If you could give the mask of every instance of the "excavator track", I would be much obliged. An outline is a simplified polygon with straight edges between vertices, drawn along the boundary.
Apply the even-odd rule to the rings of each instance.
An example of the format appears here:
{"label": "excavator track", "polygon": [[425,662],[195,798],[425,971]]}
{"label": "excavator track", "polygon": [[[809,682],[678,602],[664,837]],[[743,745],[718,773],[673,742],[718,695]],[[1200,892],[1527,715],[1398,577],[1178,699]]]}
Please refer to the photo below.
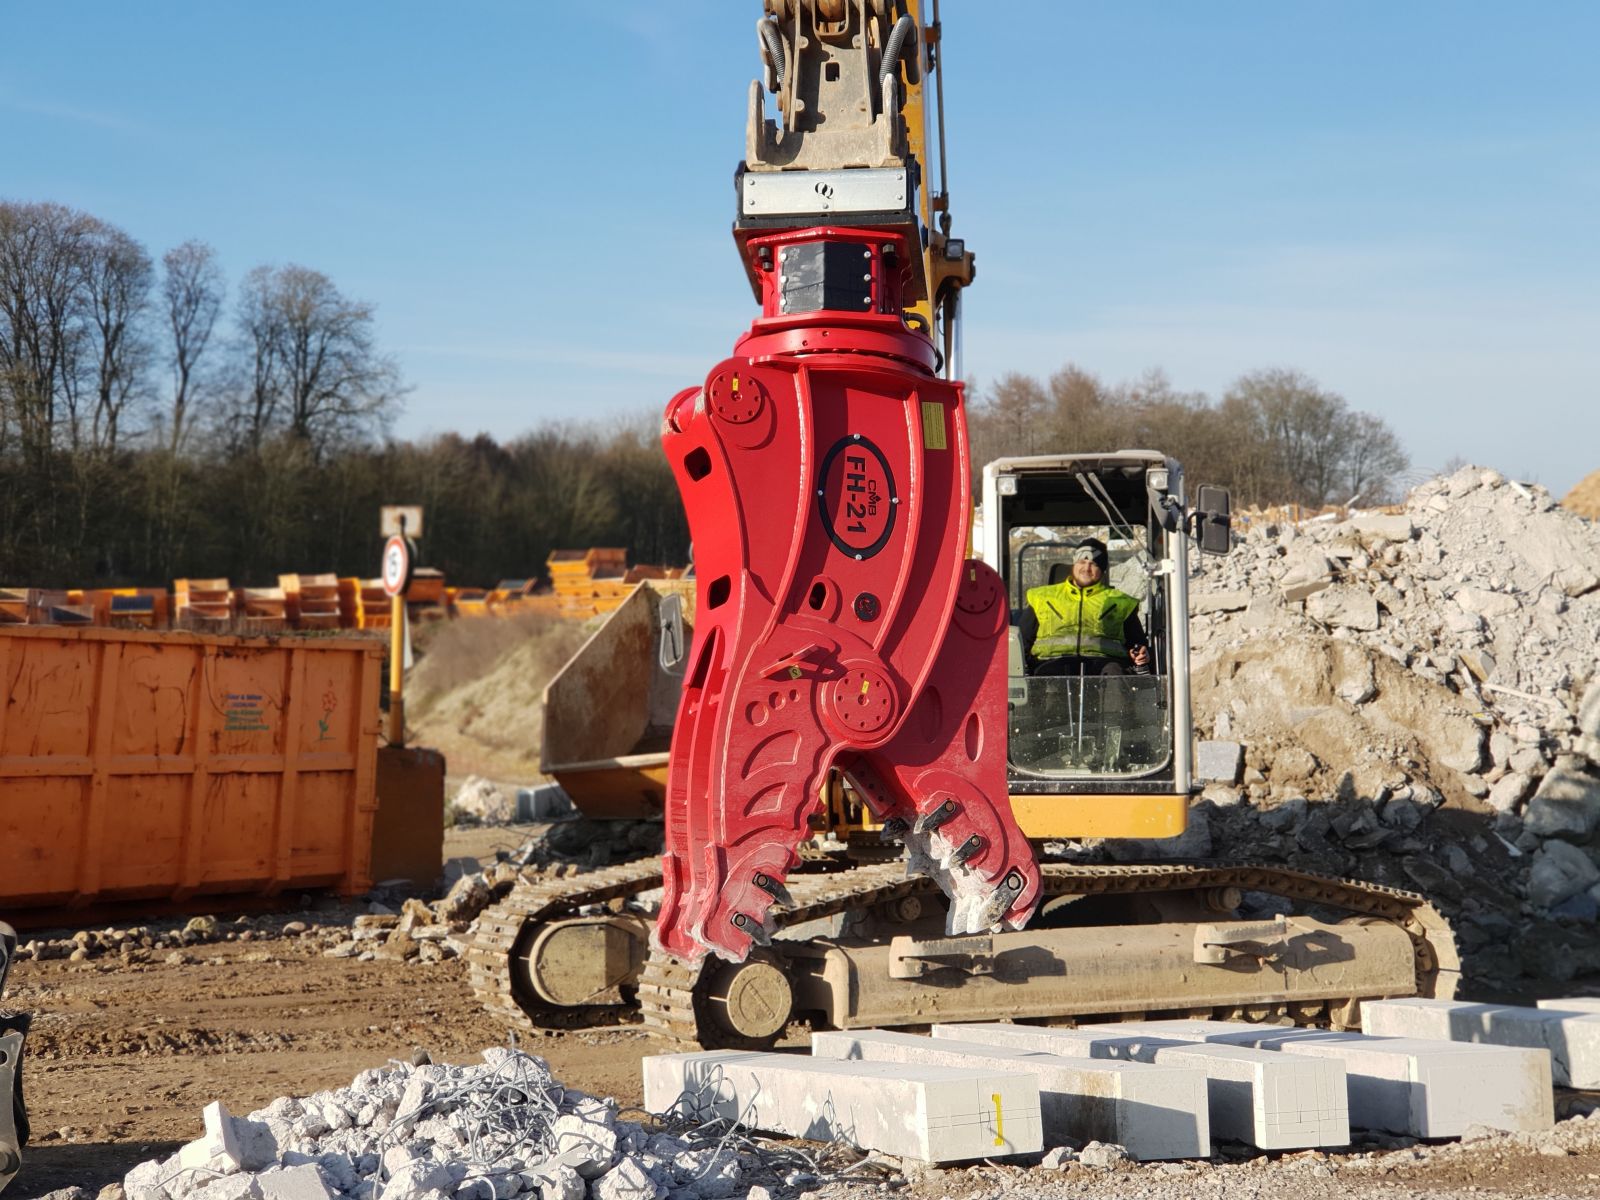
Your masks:
{"label": "excavator track", "polygon": [[466,954],[470,985],[479,1000],[489,1012],[525,1030],[580,1023],[613,1006],[598,1005],[575,1008],[545,1004],[530,987],[523,986],[513,964],[542,923],[575,915],[588,906],[612,903],[662,885],[661,859],[654,857],[624,863],[579,876],[533,882],[521,881],[503,901],[484,910],[478,918],[474,943]]}
{"label": "excavator track", "polygon": [[[1418,993],[1449,997],[1459,973],[1459,961],[1449,923],[1422,895],[1398,889],[1259,863],[1215,862],[1186,864],[1104,865],[1042,863],[1043,889],[1046,898],[1133,895],[1217,888],[1267,892],[1295,901],[1337,909],[1356,917],[1393,922],[1404,929],[1413,944]],[[713,959],[692,964],[654,951],[641,977],[639,997],[645,1027],[655,1037],[687,1047],[739,1045],[706,1018],[707,984],[718,968]],[[791,881],[792,905],[773,908],[771,934],[804,923],[913,896],[935,896],[938,890],[931,880],[905,876],[902,863],[875,864],[835,875],[803,877]],[[1362,997],[1294,1004],[1281,1014],[1271,1005],[1185,1011],[1191,1015],[1252,1016],[1288,1015],[1300,1023],[1336,1018]]]}

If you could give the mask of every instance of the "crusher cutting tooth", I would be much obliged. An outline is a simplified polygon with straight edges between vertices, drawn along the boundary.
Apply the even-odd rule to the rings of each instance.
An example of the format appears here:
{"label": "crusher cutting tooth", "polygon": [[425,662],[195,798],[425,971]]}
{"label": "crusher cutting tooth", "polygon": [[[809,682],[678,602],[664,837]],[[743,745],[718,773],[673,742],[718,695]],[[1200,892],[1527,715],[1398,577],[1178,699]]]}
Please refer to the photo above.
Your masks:
{"label": "crusher cutting tooth", "polygon": [[559,1026],[615,1006],[597,1005],[570,1007],[549,1004],[540,998],[527,978],[526,957],[540,929],[552,921],[575,915],[588,906],[612,903],[661,886],[662,874],[658,857],[632,861],[578,876],[547,880],[519,882],[504,900],[485,909],[478,918],[474,940],[464,956],[468,965],[470,986],[487,1011],[517,1027],[527,1029]]}

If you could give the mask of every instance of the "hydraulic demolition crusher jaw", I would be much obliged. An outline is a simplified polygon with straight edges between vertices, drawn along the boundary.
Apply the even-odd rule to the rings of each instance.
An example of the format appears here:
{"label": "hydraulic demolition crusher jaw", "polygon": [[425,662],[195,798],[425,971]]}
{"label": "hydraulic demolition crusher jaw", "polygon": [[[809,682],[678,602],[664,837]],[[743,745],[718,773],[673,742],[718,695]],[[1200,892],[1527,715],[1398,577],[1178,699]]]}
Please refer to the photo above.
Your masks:
{"label": "hydraulic demolition crusher jaw", "polygon": [[960,289],[972,276],[970,254],[928,224],[946,197],[928,194],[924,76],[934,34],[915,2],[880,0],[768,0],[757,35],[768,82],[779,94],[780,122],[766,120],[762,84],[754,85],[734,236],[763,311],[726,360],[667,406],[662,441],[682,495],[696,552],[697,624],[673,737],[665,811],[664,896],[654,935],[658,947],[686,961],[711,953],[736,962],[768,937],[768,909],[780,902],[833,770],[845,775],[888,837],[905,841],[910,869],[937,879],[949,899],[951,934],[1021,927],[1037,907],[1041,881],[1031,848],[1010,812],[1006,778],[1008,605],[1004,585],[992,568],[968,557],[971,467],[961,383],[941,375],[938,323],[950,330]]}
{"label": "hydraulic demolition crusher jaw", "polygon": [[[27,1015],[7,1013],[0,1005],[0,1191],[4,1190],[20,1169],[22,1149],[28,1141],[29,1130],[22,1089],[22,1050],[29,1023]],[[15,954],[18,939],[11,926],[0,921],[0,1001],[3,1001],[6,979]]]}

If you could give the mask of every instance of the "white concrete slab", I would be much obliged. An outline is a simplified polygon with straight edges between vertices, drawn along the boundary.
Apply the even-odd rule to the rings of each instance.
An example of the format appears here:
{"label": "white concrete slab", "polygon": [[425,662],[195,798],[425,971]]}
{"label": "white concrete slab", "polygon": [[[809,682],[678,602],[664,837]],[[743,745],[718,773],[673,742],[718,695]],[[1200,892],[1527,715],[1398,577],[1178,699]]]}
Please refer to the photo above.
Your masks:
{"label": "white concrete slab", "polygon": [[1146,1037],[1105,1036],[1092,1027],[1073,1029],[1002,1024],[935,1025],[933,1036],[1039,1050],[1068,1055],[1141,1062],[1199,1070],[1207,1076],[1212,1138],[1233,1140],[1264,1149],[1293,1149],[1347,1145],[1349,1141],[1347,1083],[1343,1065],[1335,1060],[1295,1058],[1242,1046],[1196,1044]]}
{"label": "white concrete slab", "polygon": [[644,1060],[644,1104],[651,1112],[664,1113],[686,1095],[694,1097],[695,1112],[740,1121],[760,1130],[823,1141],[838,1140],[857,1147],[935,1163],[1035,1154],[1043,1148],[1038,1083],[1032,1074],[906,1063],[845,1061],[782,1054],[706,1052],[649,1057]]}
{"label": "white concrete slab", "polygon": [[227,1173],[241,1170],[242,1156],[235,1133],[234,1120],[222,1101],[213,1101],[204,1108],[202,1115],[205,1133],[202,1137],[183,1146],[178,1153],[179,1165],[183,1170]]}
{"label": "white concrete slab", "polygon": [[979,1043],[877,1030],[814,1032],[813,1056],[836,1059],[904,1063],[921,1063],[1030,1074],[1037,1078],[1045,1145],[1098,1141],[1122,1145],[1132,1158],[1145,1161],[1208,1157],[1211,1151],[1206,1079],[1199,1071],[1146,1064],[1071,1057]]}
{"label": "white concrete slab", "polygon": [[1549,1052],[1540,1049],[1370,1036],[1364,1034],[1204,1020],[1182,1020],[1115,1024],[1094,1028],[1131,1036],[1156,1036],[1173,1040],[1242,1045],[1298,1056],[1334,1058],[1345,1064],[1352,1127],[1386,1131],[1427,1138],[1458,1137],[1473,1125],[1512,1131],[1541,1131],[1554,1127],[1554,1103]]}
{"label": "white concrete slab", "polygon": [[1600,997],[1570,997],[1538,1000],[1537,1007],[1541,1009],[1600,1014]]}
{"label": "white concrete slab", "polygon": [[1540,1048],[1550,1051],[1554,1084],[1586,1089],[1600,1088],[1600,1013],[1415,998],[1363,1002],[1363,1031],[1369,1034],[1429,1038],[1446,1041]]}

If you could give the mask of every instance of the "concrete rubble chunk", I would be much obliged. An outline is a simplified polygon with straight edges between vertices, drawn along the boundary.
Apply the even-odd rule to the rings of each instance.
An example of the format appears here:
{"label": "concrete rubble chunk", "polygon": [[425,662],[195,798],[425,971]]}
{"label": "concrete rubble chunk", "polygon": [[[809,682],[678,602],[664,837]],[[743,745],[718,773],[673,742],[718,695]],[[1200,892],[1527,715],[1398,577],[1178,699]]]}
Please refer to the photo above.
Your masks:
{"label": "concrete rubble chunk", "polygon": [[1202,615],[1242,611],[1248,608],[1253,594],[1245,590],[1240,591],[1199,593],[1191,595],[1190,610],[1193,615]]}
{"label": "concrete rubble chunk", "polygon": [[1511,771],[1490,787],[1488,802],[1497,812],[1514,812],[1533,788],[1534,784],[1530,775],[1521,771]]}
{"label": "concrete rubble chunk", "polygon": [[1554,1127],[1554,1110],[1550,1055],[1539,1049],[1369,1036],[1358,1033],[1204,1020],[1181,1020],[1116,1024],[1101,1029],[1187,1041],[1250,1046],[1291,1055],[1336,1059],[1345,1065],[1352,1127],[1424,1138],[1458,1137],[1475,1125],[1516,1132],[1536,1132]]}
{"label": "concrete rubble chunk", "polygon": [[235,1174],[222,1177],[214,1180],[193,1194],[194,1200],[262,1200],[263,1193],[258,1179],[252,1174]]}
{"label": "concrete rubble chunk", "polygon": [[1391,514],[1369,513],[1355,516],[1351,523],[1357,533],[1391,542],[1406,542],[1411,540],[1417,530],[1408,514]]}
{"label": "concrete rubble chunk", "polygon": [[336,1193],[325,1183],[317,1167],[306,1164],[270,1170],[256,1176],[264,1200],[335,1200]]}
{"label": "concrete rubble chunk", "polygon": [[614,1128],[601,1121],[595,1121],[574,1113],[558,1116],[550,1127],[561,1161],[575,1169],[585,1179],[594,1179],[609,1169],[616,1159],[618,1138]]}
{"label": "concrete rubble chunk", "polygon": [[1557,1085],[1587,1089],[1600,1088],[1600,1016],[1596,1013],[1416,998],[1364,1002],[1362,1006],[1363,1031],[1370,1034],[1545,1049],[1551,1054],[1552,1078]]}
{"label": "concrete rubble chunk", "polygon": [[1545,777],[1527,808],[1524,826],[1529,832],[1541,837],[1560,837],[1578,841],[1588,840],[1600,829],[1600,778],[1581,767],[1574,759],[1561,760]]}
{"label": "concrete rubble chunk", "polygon": [[1533,856],[1527,887],[1528,901],[1541,908],[1550,909],[1586,891],[1600,881],[1600,866],[1582,849],[1570,843],[1558,840],[1549,840]]}
{"label": "concrete rubble chunk", "polygon": [[515,793],[487,779],[477,776],[471,776],[460,786],[451,804],[461,814],[482,824],[493,825],[511,824],[518,816],[518,803]]}
{"label": "concrete rubble chunk", "polygon": [[838,1061],[779,1054],[709,1052],[644,1058],[644,1105],[650,1111],[665,1112],[684,1095],[694,1096],[701,1111],[729,1119],[743,1118],[756,1129],[822,1141],[842,1140],[861,1148],[932,1163],[1011,1157],[1039,1152],[1043,1145],[1037,1080],[1031,1075],[914,1064]]}
{"label": "concrete rubble chunk", "polygon": [[983,1042],[1075,1056],[1142,1062],[1199,1070],[1207,1076],[1212,1138],[1235,1140],[1264,1149],[1293,1149],[1348,1145],[1349,1121],[1344,1066],[1333,1060],[1288,1057],[1247,1047],[1191,1044],[1147,1037],[1124,1037],[1101,1035],[1093,1026],[1072,1030],[1003,1024],[934,1025],[934,1037]]}
{"label": "concrete rubble chunk", "polygon": [[1459,590],[1454,597],[1456,602],[1465,612],[1491,619],[1510,615],[1518,611],[1522,605],[1514,595],[1475,587],[1467,587]]}
{"label": "concrete rubble chunk", "polygon": [[168,1200],[169,1194],[165,1187],[165,1180],[169,1172],[160,1160],[151,1160],[136,1165],[123,1178],[123,1188],[127,1200]]}
{"label": "concrete rubble chunk", "polygon": [[1209,740],[1199,742],[1196,747],[1194,775],[1198,781],[1234,784],[1238,782],[1243,768],[1243,745],[1233,741]]}
{"label": "concrete rubble chunk", "polygon": [[1091,1141],[1078,1153],[1078,1162],[1087,1167],[1102,1170],[1111,1170],[1127,1162],[1130,1158],[1122,1146],[1095,1141]]}
{"label": "concrete rubble chunk", "polygon": [[1377,601],[1370,592],[1351,586],[1338,586],[1311,596],[1306,602],[1306,611],[1309,616],[1330,626],[1368,632],[1378,630],[1380,622]]}
{"label": "concrete rubble chunk", "polygon": [[221,1101],[214,1101],[203,1109],[204,1134],[201,1138],[187,1144],[178,1151],[178,1165],[185,1171],[205,1171],[225,1174],[240,1171],[243,1156],[234,1132],[234,1120]]}
{"label": "concrete rubble chunk", "polygon": [[572,1168],[562,1165],[557,1165],[542,1174],[538,1185],[540,1200],[585,1200],[588,1187],[584,1180]]}
{"label": "concrete rubble chunk", "polygon": [[1282,586],[1282,593],[1285,600],[1291,603],[1305,601],[1323,592],[1332,586],[1332,578],[1327,576],[1321,576],[1316,578],[1285,580]]}
{"label": "concrete rubble chunk", "polygon": [[638,1158],[627,1156],[593,1184],[591,1189],[593,1200],[661,1200],[667,1193],[649,1174]]}
{"label": "concrete rubble chunk", "polygon": [[1198,1071],[1009,1049],[989,1044],[879,1030],[821,1032],[813,1034],[813,1055],[821,1058],[963,1066],[985,1070],[1027,1072],[1037,1078],[1045,1143],[1052,1146],[1098,1140],[1121,1145],[1135,1160],[1154,1160],[1205,1157],[1211,1153],[1205,1077]]}

